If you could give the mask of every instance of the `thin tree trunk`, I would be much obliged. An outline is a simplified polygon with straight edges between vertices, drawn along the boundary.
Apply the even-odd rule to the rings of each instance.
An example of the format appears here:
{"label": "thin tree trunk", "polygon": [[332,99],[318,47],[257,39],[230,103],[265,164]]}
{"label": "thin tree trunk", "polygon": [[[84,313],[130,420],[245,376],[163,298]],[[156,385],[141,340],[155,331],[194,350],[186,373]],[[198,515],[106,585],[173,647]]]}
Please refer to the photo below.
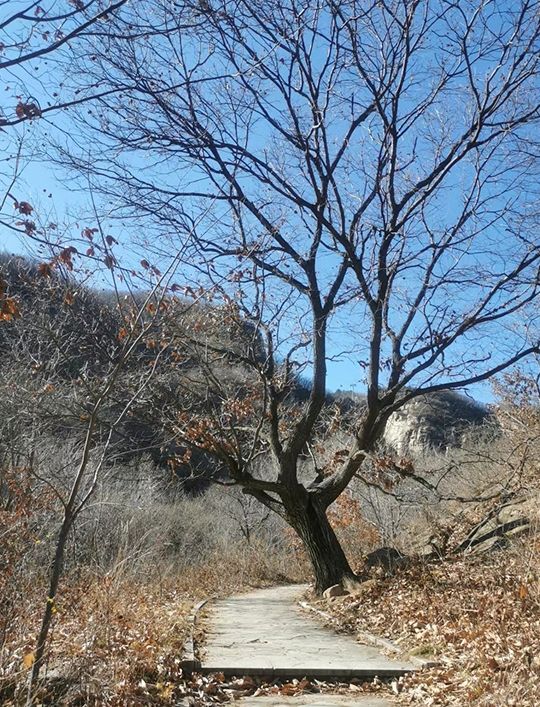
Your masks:
{"label": "thin tree trunk", "polygon": [[357,582],[357,578],[352,570],[336,535],[327,517],[325,507],[315,494],[306,493],[295,503],[287,504],[287,516],[290,523],[301,539],[307,552],[312,565],[315,579],[315,592],[320,594],[329,587],[336,584],[349,585]]}
{"label": "thin tree trunk", "polygon": [[55,600],[63,567],[66,543],[73,520],[73,516],[69,515],[65,515],[60,529],[50,576],[48,594],[39,634],[36,644],[36,648],[28,688],[28,694],[27,705],[31,704],[34,690],[43,664],[47,640],[53,616],[55,612]]}

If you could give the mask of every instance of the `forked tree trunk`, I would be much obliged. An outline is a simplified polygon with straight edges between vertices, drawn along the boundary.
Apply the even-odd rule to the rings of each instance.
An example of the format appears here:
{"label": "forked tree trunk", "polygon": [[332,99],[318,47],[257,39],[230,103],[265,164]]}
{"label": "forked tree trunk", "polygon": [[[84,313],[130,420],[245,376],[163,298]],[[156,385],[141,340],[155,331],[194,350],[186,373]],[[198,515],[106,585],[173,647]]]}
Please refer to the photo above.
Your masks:
{"label": "forked tree trunk", "polygon": [[288,520],[303,542],[312,565],[315,579],[315,592],[320,595],[327,588],[336,584],[350,585],[357,582],[357,578],[350,566],[344,552],[328,519],[325,508],[318,500],[316,495],[307,493],[303,498],[286,504]]}

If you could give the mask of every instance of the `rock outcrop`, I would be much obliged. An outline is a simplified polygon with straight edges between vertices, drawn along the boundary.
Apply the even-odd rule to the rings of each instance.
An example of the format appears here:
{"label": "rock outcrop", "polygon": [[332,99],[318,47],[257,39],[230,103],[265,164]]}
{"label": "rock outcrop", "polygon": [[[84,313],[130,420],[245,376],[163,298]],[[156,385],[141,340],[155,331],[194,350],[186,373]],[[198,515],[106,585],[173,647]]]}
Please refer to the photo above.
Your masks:
{"label": "rock outcrop", "polygon": [[[419,395],[408,402],[390,417],[386,424],[382,439],[383,444],[399,455],[419,455],[431,450],[443,451],[462,444],[466,438],[480,432],[483,428],[487,431],[489,425],[493,423],[493,416],[488,407],[463,394],[452,391],[442,391],[434,393]],[[343,415],[350,425],[354,425],[365,405],[365,396],[353,392],[339,391],[330,396],[332,402],[339,405]]]}
{"label": "rock outcrop", "polygon": [[398,454],[421,454],[431,449],[442,451],[460,445],[467,436],[489,422],[491,418],[490,412],[486,407],[466,396],[450,391],[445,391],[427,395],[422,395],[412,400],[391,416],[387,423],[384,434],[384,442]]}

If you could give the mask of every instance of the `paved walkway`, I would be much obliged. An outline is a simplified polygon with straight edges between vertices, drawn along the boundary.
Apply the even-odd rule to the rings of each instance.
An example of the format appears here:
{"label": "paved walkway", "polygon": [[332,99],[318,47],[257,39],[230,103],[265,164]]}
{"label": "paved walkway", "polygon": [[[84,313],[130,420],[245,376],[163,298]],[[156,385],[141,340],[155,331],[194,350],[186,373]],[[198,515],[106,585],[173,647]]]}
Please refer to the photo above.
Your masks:
{"label": "paved walkway", "polygon": [[376,697],[360,696],[355,697],[351,696],[314,694],[294,697],[266,696],[242,699],[239,703],[244,707],[303,707],[307,705],[317,707],[396,707],[396,703],[383,698]]}
{"label": "paved walkway", "polygon": [[[356,642],[351,636],[336,633],[298,608],[297,601],[305,586],[293,585],[260,590],[214,602],[211,606],[208,635],[202,666],[203,673],[222,672],[226,675],[253,675],[289,678],[317,677],[321,679],[401,675],[414,669],[411,663],[386,657],[377,648]],[[297,701],[290,704],[302,704]]]}

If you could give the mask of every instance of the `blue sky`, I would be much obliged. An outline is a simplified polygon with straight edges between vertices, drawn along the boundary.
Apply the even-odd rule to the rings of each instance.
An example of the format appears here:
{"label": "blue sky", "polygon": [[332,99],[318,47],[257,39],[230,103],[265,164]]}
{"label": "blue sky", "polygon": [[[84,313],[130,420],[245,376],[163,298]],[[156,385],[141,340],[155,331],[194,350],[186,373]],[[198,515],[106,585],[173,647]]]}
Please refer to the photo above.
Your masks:
{"label": "blue sky", "polygon": [[[89,211],[88,197],[77,188],[69,188],[70,183],[74,187],[71,174],[31,158],[24,166],[21,176],[12,189],[13,196],[20,200],[28,201],[36,210],[43,222],[57,222],[62,230],[74,238],[78,238],[83,227],[91,224],[91,217],[84,217]],[[354,338],[346,322],[338,321],[333,331],[329,348],[327,387],[329,391],[342,390],[352,390],[361,394],[365,389],[365,371],[358,363],[358,353],[347,354],[355,345]],[[18,236],[3,228],[1,248],[9,253],[31,255],[39,258],[42,254],[38,248],[23,236]],[[493,397],[489,383],[472,386],[466,392],[481,402],[491,402]],[[118,235],[118,224],[111,224],[109,231]],[[4,209],[9,211],[10,205],[9,201]],[[304,375],[309,374],[309,368],[304,371]]]}
{"label": "blue sky", "polygon": [[[36,210],[42,222],[55,222],[67,235],[78,238],[82,227],[92,225],[91,218],[82,214],[88,211],[88,197],[73,189],[72,175],[60,171],[55,174],[49,165],[39,162],[28,154],[27,164],[12,190],[14,197],[30,202]],[[343,355],[340,361],[332,360],[339,351],[352,349],[354,345],[354,336],[358,336],[358,330],[354,334],[346,319],[335,326],[330,353],[328,383],[329,389],[353,389],[360,392],[364,389],[363,371],[356,359],[360,354]],[[450,189],[446,203],[442,200],[436,204],[435,221],[440,228],[443,219],[451,220],[456,211],[460,196],[460,187],[457,180]],[[24,242],[4,229],[2,249],[17,253],[25,252]],[[490,388],[488,384],[474,387],[468,392],[482,400],[491,400]],[[103,225],[117,236],[121,243],[129,239],[130,233],[122,233],[122,224],[108,224]],[[45,72],[33,79],[41,84],[44,80],[50,93],[58,77]],[[364,150],[363,159],[370,159],[370,148],[376,154],[378,147],[376,141],[363,143]],[[67,116],[58,115],[55,119],[56,128],[63,128],[69,133],[70,127]],[[3,98],[9,103],[15,101],[17,91],[12,85]],[[141,161],[136,159],[132,164],[141,170],[148,167]],[[454,116],[448,113],[444,127],[450,126]],[[38,129],[47,129],[47,120],[42,120]],[[462,291],[456,295],[466,300],[468,292]],[[265,136],[259,137],[257,147],[263,144]],[[353,180],[354,174],[351,178],[351,186],[358,187]],[[291,230],[293,234],[296,224],[292,221]],[[10,210],[9,200],[4,210]],[[365,339],[368,332],[361,331]],[[28,76],[23,78],[28,86]],[[125,250],[124,257],[130,257]],[[336,128],[339,133],[339,121]],[[14,76],[15,82],[20,77]]]}
{"label": "blue sky", "polygon": [[[66,214],[87,208],[83,196],[76,191],[68,190],[56,177],[54,173],[44,165],[31,165],[25,170],[24,189],[22,183],[14,190],[16,194],[33,204],[46,204],[58,217],[61,222]],[[338,360],[333,360],[338,353],[351,348],[353,343],[347,327],[340,324],[333,335],[328,364],[327,386],[329,391],[350,390],[361,394],[365,390],[364,371],[357,362],[355,356],[341,355]],[[22,254],[40,257],[36,247],[23,238],[3,229],[1,248],[4,252]],[[494,402],[490,384],[486,383],[469,387],[466,392],[477,400],[487,403]],[[78,233],[81,223],[72,218],[66,219],[74,233]],[[48,194],[53,194],[50,201]]]}

